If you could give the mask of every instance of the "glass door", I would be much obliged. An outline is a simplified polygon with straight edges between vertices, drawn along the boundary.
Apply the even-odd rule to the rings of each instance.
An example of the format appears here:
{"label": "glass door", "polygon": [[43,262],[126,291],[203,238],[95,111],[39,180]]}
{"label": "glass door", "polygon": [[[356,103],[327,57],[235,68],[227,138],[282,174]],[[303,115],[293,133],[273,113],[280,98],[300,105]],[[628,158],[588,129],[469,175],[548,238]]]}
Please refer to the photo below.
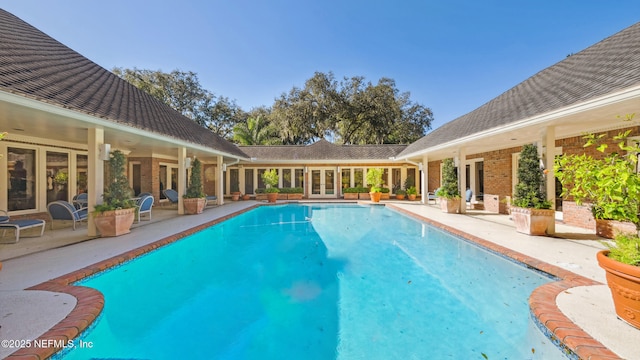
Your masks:
{"label": "glass door", "polygon": [[336,198],[335,169],[331,168],[310,168],[311,174],[311,192],[310,196],[317,198],[325,197],[330,198]]}

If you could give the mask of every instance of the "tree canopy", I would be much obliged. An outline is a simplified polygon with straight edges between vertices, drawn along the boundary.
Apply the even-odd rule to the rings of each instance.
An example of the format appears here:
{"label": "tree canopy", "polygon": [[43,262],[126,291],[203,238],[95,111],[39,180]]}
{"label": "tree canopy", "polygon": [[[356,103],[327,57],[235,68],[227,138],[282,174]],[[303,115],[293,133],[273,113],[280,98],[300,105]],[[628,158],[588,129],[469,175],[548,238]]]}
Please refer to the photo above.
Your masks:
{"label": "tree canopy", "polygon": [[174,70],[170,73],[154,70],[113,68],[114,73],[167,104],[184,115],[228,140],[244,144],[308,144],[320,139],[346,144],[408,144],[422,137],[431,126],[433,115],[430,109],[421,104],[411,101],[409,92],[400,92],[392,78],[381,78],[375,84],[360,76],[346,77],[338,82],[332,73],[317,72],[305,82],[302,88],[296,86],[276,98],[271,108],[261,107],[245,112],[232,100],[223,96],[217,96],[202,87],[196,73]]}
{"label": "tree canopy", "polygon": [[160,100],[185,116],[195,121],[202,126],[229,140],[233,137],[232,130],[235,125],[246,118],[246,114],[234,101],[222,96],[217,97],[211,92],[203,88],[195,72],[185,72],[178,70],[174,70],[170,73],[165,73],[159,70],[131,69],[116,68],[111,71],[118,76]]}
{"label": "tree canopy", "polygon": [[286,144],[306,144],[321,138],[329,138],[339,143],[354,144],[410,143],[422,137],[430,127],[433,117],[431,110],[423,105],[411,102],[409,92],[400,93],[393,79],[382,78],[375,84],[365,81],[364,77],[345,78],[338,83],[332,73],[316,72],[313,77],[306,81],[304,88],[293,87],[288,93],[284,93],[274,102],[271,120],[280,131],[281,141]]}

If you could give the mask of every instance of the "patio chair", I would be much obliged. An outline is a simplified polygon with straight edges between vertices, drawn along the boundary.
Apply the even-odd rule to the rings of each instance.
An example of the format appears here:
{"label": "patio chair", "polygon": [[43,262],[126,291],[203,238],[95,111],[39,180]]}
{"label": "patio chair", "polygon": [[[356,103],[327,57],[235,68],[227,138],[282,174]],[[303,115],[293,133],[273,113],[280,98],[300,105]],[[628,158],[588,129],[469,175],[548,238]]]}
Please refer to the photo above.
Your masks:
{"label": "patio chair", "polygon": [[465,198],[467,209],[471,209],[473,206],[473,205],[478,203],[478,201],[473,200],[473,192],[472,190],[468,188],[466,191],[465,196]]}
{"label": "patio chair", "polygon": [[86,193],[82,193],[75,195],[72,200],[72,202],[75,208],[78,209],[85,207],[87,207],[88,199],[88,194]]}
{"label": "patio chair", "polygon": [[43,235],[46,222],[40,219],[29,219],[11,220],[8,214],[5,210],[0,210],[0,214],[1,213],[5,215],[0,215],[0,228],[3,230],[2,235],[3,238],[5,235],[7,230],[12,229],[15,233],[15,241],[12,243],[17,243],[20,238],[20,234],[21,230],[25,230],[30,228],[41,227],[41,230],[39,236]]}
{"label": "patio chair", "polygon": [[435,204],[437,200],[437,196],[436,194],[439,189],[440,188],[436,189],[432,192],[428,192],[427,197],[427,203],[433,201],[434,203]]}
{"label": "patio chair", "polygon": [[150,195],[144,195],[139,198],[137,202],[138,211],[136,213],[137,223],[141,222],[140,221],[140,217],[144,214],[148,214],[149,215],[149,219],[147,220],[151,220],[151,213],[154,201],[154,197]]}
{"label": "patio chair", "polygon": [[162,192],[167,199],[173,204],[177,204],[179,199],[178,198],[178,192],[172,189],[166,189],[162,191]]}
{"label": "patio chair", "polygon": [[209,202],[210,202],[214,203],[212,205],[218,204],[217,203],[217,196],[213,195],[206,195],[206,206],[209,206]]}
{"label": "patio chair", "polygon": [[52,220],[51,225],[51,229],[53,229],[53,224],[54,220],[68,220],[73,221],[73,230],[77,229],[76,228],[76,223],[87,219],[88,215],[88,210],[86,206],[79,209],[76,209],[73,205],[66,201],[60,200],[51,202],[47,205],[47,209],[50,215]]}

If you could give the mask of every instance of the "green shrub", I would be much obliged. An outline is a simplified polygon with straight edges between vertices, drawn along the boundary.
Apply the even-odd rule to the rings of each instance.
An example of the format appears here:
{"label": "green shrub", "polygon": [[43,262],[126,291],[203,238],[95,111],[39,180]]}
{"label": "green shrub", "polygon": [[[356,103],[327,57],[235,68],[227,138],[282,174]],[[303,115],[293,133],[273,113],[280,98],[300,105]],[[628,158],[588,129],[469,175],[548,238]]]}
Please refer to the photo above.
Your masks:
{"label": "green shrub", "polygon": [[436,194],[437,196],[449,199],[460,198],[460,193],[458,187],[458,179],[456,174],[454,161],[451,157],[443,161],[443,175],[442,173],[443,182],[442,186],[438,190]]}
{"label": "green shrub", "polygon": [[540,160],[536,146],[531,144],[524,145],[520,154],[517,173],[518,182],[516,186],[512,202],[516,207],[528,208],[545,209],[551,208],[551,203],[546,198],[544,174],[543,170],[540,166]]}
{"label": "green shrub", "polygon": [[602,243],[607,246],[610,252],[607,256],[612,259],[622,263],[634,266],[640,266],[640,237],[633,235],[619,234],[615,236],[614,246],[606,241]]}

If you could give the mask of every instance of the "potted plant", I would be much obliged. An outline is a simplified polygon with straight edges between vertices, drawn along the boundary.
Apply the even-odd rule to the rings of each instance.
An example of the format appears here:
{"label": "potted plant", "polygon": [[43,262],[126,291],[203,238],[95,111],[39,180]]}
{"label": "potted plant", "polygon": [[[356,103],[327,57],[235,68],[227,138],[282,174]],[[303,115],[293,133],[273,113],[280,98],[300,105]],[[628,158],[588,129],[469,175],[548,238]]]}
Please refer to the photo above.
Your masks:
{"label": "potted plant", "polygon": [[262,175],[262,179],[266,186],[265,192],[267,195],[268,202],[272,203],[276,202],[278,196],[279,190],[276,186],[277,186],[279,181],[279,177],[276,169],[266,170]]}
{"label": "potted plant", "polygon": [[516,227],[516,231],[531,235],[545,235],[549,226],[555,219],[555,212],[551,208],[551,202],[546,199],[544,172],[540,165],[540,160],[536,146],[532,144],[527,144],[523,146],[520,154],[517,172],[518,184],[517,182],[511,205],[510,212]]}
{"label": "potted plant", "polygon": [[436,193],[438,197],[442,198],[440,202],[441,210],[448,213],[455,213],[459,211],[461,198],[458,186],[458,180],[455,168],[454,160],[452,158],[448,158],[443,161],[443,175],[442,173],[443,183]]}
{"label": "potted plant", "polygon": [[[571,196],[578,205],[588,201],[591,205],[592,213],[596,221],[596,234],[609,238],[613,238],[616,232],[623,232],[632,233],[636,232],[640,224],[638,215],[640,203],[640,177],[636,171],[640,147],[637,142],[627,142],[631,131],[624,131],[610,139],[618,145],[619,152],[612,151],[600,158],[585,154],[565,155],[556,160],[554,167],[555,174],[563,186],[562,197]],[[604,135],[587,134],[583,137],[586,141],[585,148],[595,146],[598,152],[605,154],[608,148]],[[629,121],[634,117],[629,115],[625,121]]]}
{"label": "potted plant", "polygon": [[382,187],[381,190],[381,200],[389,200],[390,198],[390,189],[385,187]]}
{"label": "potted plant", "polygon": [[414,187],[416,186],[410,186],[406,191],[406,195],[407,193],[408,200],[412,201],[416,200],[417,194],[417,189]]}
{"label": "potted plant", "polygon": [[359,186],[356,188],[358,193],[358,199],[361,200],[369,200],[371,199],[370,194],[370,189],[366,187],[360,186]]}
{"label": "potted plant", "polygon": [[245,201],[250,200],[250,195],[248,194],[243,194],[242,196],[242,200],[244,200]]}
{"label": "potted plant", "polygon": [[615,236],[615,245],[606,244],[609,250],[602,250],[597,255],[597,259],[599,264],[606,272],[607,283],[611,291],[616,313],[619,318],[640,330],[640,239],[637,235],[619,234]]}
{"label": "potted plant", "polygon": [[183,206],[185,214],[198,214],[202,213],[206,204],[206,195],[204,194],[201,173],[201,162],[196,157],[192,163],[191,175],[189,180],[189,184],[186,193],[183,197]]}
{"label": "potted plant", "polygon": [[516,226],[516,231],[530,235],[545,235],[549,227],[555,220],[555,212],[551,208],[551,202],[547,200],[545,189],[544,175],[544,171],[540,166],[540,158],[538,155],[538,148],[533,144],[526,144],[522,148],[518,162],[518,180],[515,191],[511,200],[511,216]]}
{"label": "potted plant", "polygon": [[381,168],[371,168],[367,170],[366,177],[367,183],[371,186],[369,194],[372,201],[376,203],[380,201],[382,193],[381,191],[383,183],[383,178],[382,180],[384,170]]}
{"label": "potted plant", "polygon": [[239,201],[241,195],[242,195],[240,191],[239,190],[239,184],[237,180],[235,182],[231,184],[231,189],[232,201]]}
{"label": "potted plant", "polygon": [[344,199],[345,200],[357,200],[358,198],[359,188],[357,187],[348,187],[343,189]]}
{"label": "potted plant", "polygon": [[124,154],[118,150],[110,152],[110,157],[108,163],[108,185],[103,196],[103,203],[96,205],[93,214],[95,224],[102,237],[108,237],[117,236],[129,233],[134,220],[136,208],[132,199],[133,193],[125,173],[125,168],[126,160]]}
{"label": "potted plant", "polygon": [[395,190],[395,196],[397,200],[404,200],[406,193],[406,191],[402,189],[399,189]]}

